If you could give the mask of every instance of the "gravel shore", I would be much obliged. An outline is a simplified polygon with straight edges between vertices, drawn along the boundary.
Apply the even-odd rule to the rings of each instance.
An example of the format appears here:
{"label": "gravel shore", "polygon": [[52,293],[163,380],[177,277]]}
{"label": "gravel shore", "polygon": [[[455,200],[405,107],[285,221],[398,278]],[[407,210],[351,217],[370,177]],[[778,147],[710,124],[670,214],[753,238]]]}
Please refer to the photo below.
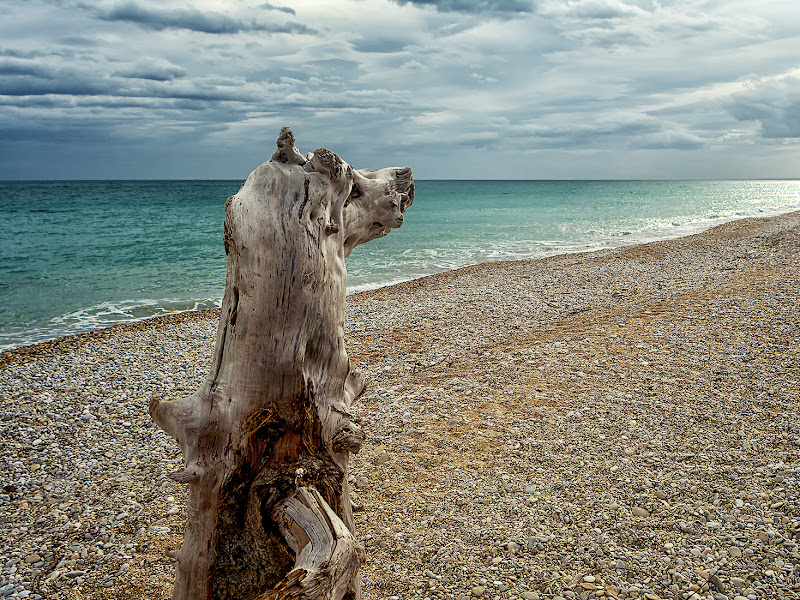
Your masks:
{"label": "gravel shore", "polygon": [[[368,550],[362,573],[366,600],[493,598],[534,600],[590,598],[759,599],[800,598],[800,212],[772,218],[737,220],[695,236],[608,251],[475,266],[348,297],[347,339],[350,356],[371,384],[354,409],[365,423],[368,439],[352,466],[358,535]],[[150,422],[146,407],[152,395],[170,398],[190,394],[207,374],[218,316],[212,311],[163,317],[0,354],[0,598],[97,599],[170,598],[175,565],[164,553],[180,546],[185,517],[185,489],[166,477],[181,461],[176,444]]]}

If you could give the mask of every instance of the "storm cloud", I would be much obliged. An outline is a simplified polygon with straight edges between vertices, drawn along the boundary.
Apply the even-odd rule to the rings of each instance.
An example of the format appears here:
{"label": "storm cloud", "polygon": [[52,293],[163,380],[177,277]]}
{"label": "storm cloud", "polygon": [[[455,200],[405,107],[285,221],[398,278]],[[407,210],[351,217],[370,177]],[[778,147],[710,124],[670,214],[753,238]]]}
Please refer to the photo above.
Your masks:
{"label": "storm cloud", "polygon": [[[206,12],[188,8],[165,9],[150,8],[133,2],[127,2],[105,10],[97,10],[97,16],[102,20],[132,23],[146,29],[159,31],[166,29],[183,29],[196,32],[219,35],[246,32],[291,33],[314,33],[314,30],[300,23],[288,22],[280,24],[276,23],[262,23],[255,20],[238,19],[216,12]],[[276,8],[269,5],[269,9]]]}
{"label": "storm cloud", "polygon": [[733,96],[728,105],[728,109],[735,118],[741,121],[758,123],[762,137],[769,139],[789,139],[800,138],[800,70],[786,77],[751,84],[747,89]]}
{"label": "storm cloud", "polygon": [[70,177],[91,179],[112,177],[241,178],[270,154],[281,125],[292,126],[302,151],[322,146],[334,148],[353,165],[410,164],[419,178],[626,178],[674,178],[704,176],[701,165],[715,165],[714,177],[798,177],[800,124],[800,4],[769,0],[756,4],[742,0],[670,0],[357,0],[293,2],[224,3],[195,0],[29,0],[0,2],[0,179]]}
{"label": "storm cloud", "polygon": [[161,59],[145,59],[138,61],[133,65],[112,73],[112,75],[128,78],[143,79],[147,79],[155,81],[167,81],[186,76],[186,69]]}
{"label": "storm cloud", "polygon": [[268,10],[272,10],[294,15],[296,14],[296,11],[290,7],[286,6],[279,6],[273,5],[269,3],[263,3],[258,7]]}

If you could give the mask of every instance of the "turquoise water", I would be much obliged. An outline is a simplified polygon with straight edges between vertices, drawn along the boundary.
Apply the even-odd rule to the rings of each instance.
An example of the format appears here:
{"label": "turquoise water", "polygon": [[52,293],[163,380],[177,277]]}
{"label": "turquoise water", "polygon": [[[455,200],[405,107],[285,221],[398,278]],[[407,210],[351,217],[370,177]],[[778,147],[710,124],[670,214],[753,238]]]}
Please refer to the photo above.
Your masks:
{"label": "turquoise water", "polygon": [[[224,290],[225,266],[222,232],[225,199],[239,189],[238,181],[207,181],[0,182],[0,350],[171,312],[218,306]],[[349,291],[359,291],[481,262],[538,257],[559,253],[607,248],[688,234],[734,218],[767,215],[800,209],[800,181],[623,182],[617,181],[417,181],[415,199],[402,228],[356,249],[348,260]]]}

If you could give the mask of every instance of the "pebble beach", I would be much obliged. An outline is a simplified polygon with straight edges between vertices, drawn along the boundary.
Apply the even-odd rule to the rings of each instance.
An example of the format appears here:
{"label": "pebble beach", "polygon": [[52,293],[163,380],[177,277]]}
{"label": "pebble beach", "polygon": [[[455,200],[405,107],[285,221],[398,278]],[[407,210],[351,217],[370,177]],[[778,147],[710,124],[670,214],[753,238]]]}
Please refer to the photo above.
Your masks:
{"label": "pebble beach", "polygon": [[[347,345],[354,366],[368,377],[368,392],[352,407],[369,436],[350,466],[358,535],[368,554],[361,571],[365,600],[436,599],[571,600],[591,598],[705,600],[800,599],[800,211],[770,218],[737,220],[693,236],[623,248],[525,261],[482,264],[348,297]],[[186,489],[166,476],[182,464],[177,444],[151,422],[147,410],[151,397],[176,398],[190,394],[204,378],[211,360],[218,312],[198,311],[134,323],[0,353],[0,598],[163,600],[171,596],[175,562],[166,553],[181,546]]]}

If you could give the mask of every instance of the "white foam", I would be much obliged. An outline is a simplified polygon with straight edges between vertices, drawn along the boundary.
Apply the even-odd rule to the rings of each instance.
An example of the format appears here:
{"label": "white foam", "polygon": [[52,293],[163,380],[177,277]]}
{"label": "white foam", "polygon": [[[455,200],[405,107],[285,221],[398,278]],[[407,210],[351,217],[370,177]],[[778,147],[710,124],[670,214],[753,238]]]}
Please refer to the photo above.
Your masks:
{"label": "white foam", "polygon": [[14,348],[105,328],[118,324],[134,322],[156,317],[204,309],[220,308],[222,299],[214,298],[202,299],[170,299],[158,300],[152,299],[124,300],[116,302],[102,302],[86,308],[52,318],[46,326],[7,333],[0,337],[0,351],[9,350]]}

